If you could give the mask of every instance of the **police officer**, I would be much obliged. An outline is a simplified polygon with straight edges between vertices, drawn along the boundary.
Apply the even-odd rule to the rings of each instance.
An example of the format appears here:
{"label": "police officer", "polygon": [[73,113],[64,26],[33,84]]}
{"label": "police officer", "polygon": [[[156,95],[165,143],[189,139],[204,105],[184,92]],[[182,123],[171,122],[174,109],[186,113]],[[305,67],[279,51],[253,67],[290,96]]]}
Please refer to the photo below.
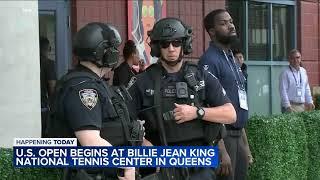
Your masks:
{"label": "police officer", "polygon": [[[111,70],[118,62],[119,51],[117,49],[121,42],[121,38],[118,31],[111,25],[100,23],[89,23],[76,33],[73,45],[73,52],[79,59],[79,65],[73,70],[63,77],[58,83],[52,117],[50,129],[50,133],[52,137],[76,137],[81,146],[92,146],[133,145],[129,142],[136,139],[136,121],[130,121],[129,115],[124,100],[128,97],[123,89],[113,88],[109,87],[101,78],[106,72]],[[69,170],[66,174],[65,179],[118,179],[117,175],[117,169],[89,169],[84,170]],[[135,179],[135,168],[124,168],[124,176],[119,179]]]}
{"label": "police officer", "polygon": [[[235,122],[236,116],[235,111],[223,88],[212,74],[206,73],[202,73],[198,70],[197,66],[183,61],[183,54],[190,54],[192,50],[192,29],[186,25],[181,20],[174,18],[165,18],[158,21],[154,26],[152,30],[148,32],[150,38],[151,56],[160,58],[158,63],[152,65],[143,73],[138,75],[135,83],[129,88],[129,92],[134,98],[130,107],[132,108],[132,116],[141,118],[145,120],[146,134],[145,138],[154,145],[209,145],[204,132],[204,128],[210,122],[227,124]],[[188,170],[180,169],[169,177],[161,177],[164,179],[214,179],[215,175],[211,169],[199,169],[194,168]]]}

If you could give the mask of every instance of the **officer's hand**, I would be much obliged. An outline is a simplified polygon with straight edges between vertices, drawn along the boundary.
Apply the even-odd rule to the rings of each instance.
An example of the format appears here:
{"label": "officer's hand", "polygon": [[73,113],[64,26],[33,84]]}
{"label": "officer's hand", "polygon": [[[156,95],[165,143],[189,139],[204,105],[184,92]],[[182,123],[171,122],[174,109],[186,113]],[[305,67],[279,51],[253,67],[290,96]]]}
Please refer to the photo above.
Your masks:
{"label": "officer's hand", "polygon": [[221,175],[222,176],[227,176],[232,173],[232,166],[230,157],[226,151],[222,153],[221,152],[220,157],[221,157],[220,164],[219,168],[217,170],[217,174]]}
{"label": "officer's hand", "polygon": [[119,180],[135,180],[135,168],[133,167],[127,167],[122,169],[124,169],[124,177],[122,177],[118,176]]}
{"label": "officer's hand", "polygon": [[286,112],[295,112],[293,108],[290,106],[286,108]]}
{"label": "officer's hand", "polygon": [[143,138],[145,135],[145,130],[144,123],[145,125],[145,120],[137,120],[141,126],[142,129],[141,129],[144,133]]}
{"label": "officer's hand", "polygon": [[249,165],[252,165],[254,161],[254,159],[252,155],[250,153],[248,156],[248,161]]}
{"label": "officer's hand", "polygon": [[309,111],[311,111],[315,109],[315,105],[313,103],[310,103],[305,105],[306,106],[306,110]]}
{"label": "officer's hand", "polygon": [[182,104],[180,105],[175,103],[176,108],[174,110],[174,117],[176,121],[177,124],[180,124],[184,122],[190,121],[197,118],[197,112],[196,114],[197,109],[196,107],[184,104]]}
{"label": "officer's hand", "polygon": [[253,163],[254,158],[253,157],[251,151],[248,144],[247,146],[246,144],[245,150],[245,154],[247,157],[247,159],[248,165],[252,165]]}

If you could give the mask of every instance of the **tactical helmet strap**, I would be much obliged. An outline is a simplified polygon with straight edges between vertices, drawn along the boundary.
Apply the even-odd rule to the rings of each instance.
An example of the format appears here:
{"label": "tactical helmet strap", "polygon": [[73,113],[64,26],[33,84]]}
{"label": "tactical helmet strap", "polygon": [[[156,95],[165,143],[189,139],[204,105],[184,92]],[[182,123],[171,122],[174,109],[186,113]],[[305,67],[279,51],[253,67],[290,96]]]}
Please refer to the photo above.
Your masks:
{"label": "tactical helmet strap", "polygon": [[149,44],[151,48],[151,53],[150,51],[151,56],[156,57],[160,57],[160,55],[161,55],[159,42],[152,42]]}
{"label": "tactical helmet strap", "polygon": [[117,65],[119,57],[119,50],[118,52],[117,48],[113,47],[110,47],[106,48],[102,59],[102,63],[104,67],[113,68]]}

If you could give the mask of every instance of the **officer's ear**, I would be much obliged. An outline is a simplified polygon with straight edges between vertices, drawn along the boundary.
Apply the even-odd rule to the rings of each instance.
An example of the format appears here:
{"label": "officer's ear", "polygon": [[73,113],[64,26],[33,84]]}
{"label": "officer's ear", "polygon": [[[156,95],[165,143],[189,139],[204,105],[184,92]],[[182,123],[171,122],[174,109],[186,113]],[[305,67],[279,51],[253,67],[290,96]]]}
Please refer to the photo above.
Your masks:
{"label": "officer's ear", "polygon": [[150,53],[152,57],[160,57],[161,53],[160,46],[158,42],[150,42],[150,44],[149,44],[151,48],[151,52]]}
{"label": "officer's ear", "polygon": [[216,35],[215,30],[214,28],[210,28],[208,31],[208,33],[211,38],[215,37],[215,33]]}

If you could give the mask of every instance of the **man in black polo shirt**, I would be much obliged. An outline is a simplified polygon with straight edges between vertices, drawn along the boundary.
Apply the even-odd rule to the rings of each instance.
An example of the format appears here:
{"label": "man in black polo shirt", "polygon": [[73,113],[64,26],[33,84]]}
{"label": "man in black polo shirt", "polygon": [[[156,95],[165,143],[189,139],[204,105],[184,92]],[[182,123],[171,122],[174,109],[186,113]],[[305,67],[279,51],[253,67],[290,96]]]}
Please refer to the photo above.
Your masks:
{"label": "man in black polo shirt", "polygon": [[[246,91],[245,86],[245,79],[237,63],[235,63],[235,59],[230,48],[231,44],[237,37],[236,31],[231,17],[227,11],[223,9],[219,9],[211,12],[204,18],[204,25],[211,39],[210,46],[202,56],[199,62],[199,66],[202,66],[204,69],[209,71],[219,79],[234,107],[237,114],[237,119],[236,123],[230,125],[226,125],[227,135],[219,144],[221,155],[221,171],[219,172],[221,176],[217,179],[237,180],[241,180],[245,179],[251,154],[244,128],[248,119],[248,108]],[[224,149],[225,145],[226,152]]]}
{"label": "man in black polo shirt", "polygon": [[132,68],[133,65],[139,65],[140,68],[142,67],[139,59],[139,55],[135,44],[134,41],[130,40],[128,40],[125,45],[123,50],[124,62],[123,62],[115,69],[114,74],[113,81],[113,85],[117,86],[122,85],[123,85],[127,86],[132,77],[136,75],[144,69],[139,69],[139,72]]}

